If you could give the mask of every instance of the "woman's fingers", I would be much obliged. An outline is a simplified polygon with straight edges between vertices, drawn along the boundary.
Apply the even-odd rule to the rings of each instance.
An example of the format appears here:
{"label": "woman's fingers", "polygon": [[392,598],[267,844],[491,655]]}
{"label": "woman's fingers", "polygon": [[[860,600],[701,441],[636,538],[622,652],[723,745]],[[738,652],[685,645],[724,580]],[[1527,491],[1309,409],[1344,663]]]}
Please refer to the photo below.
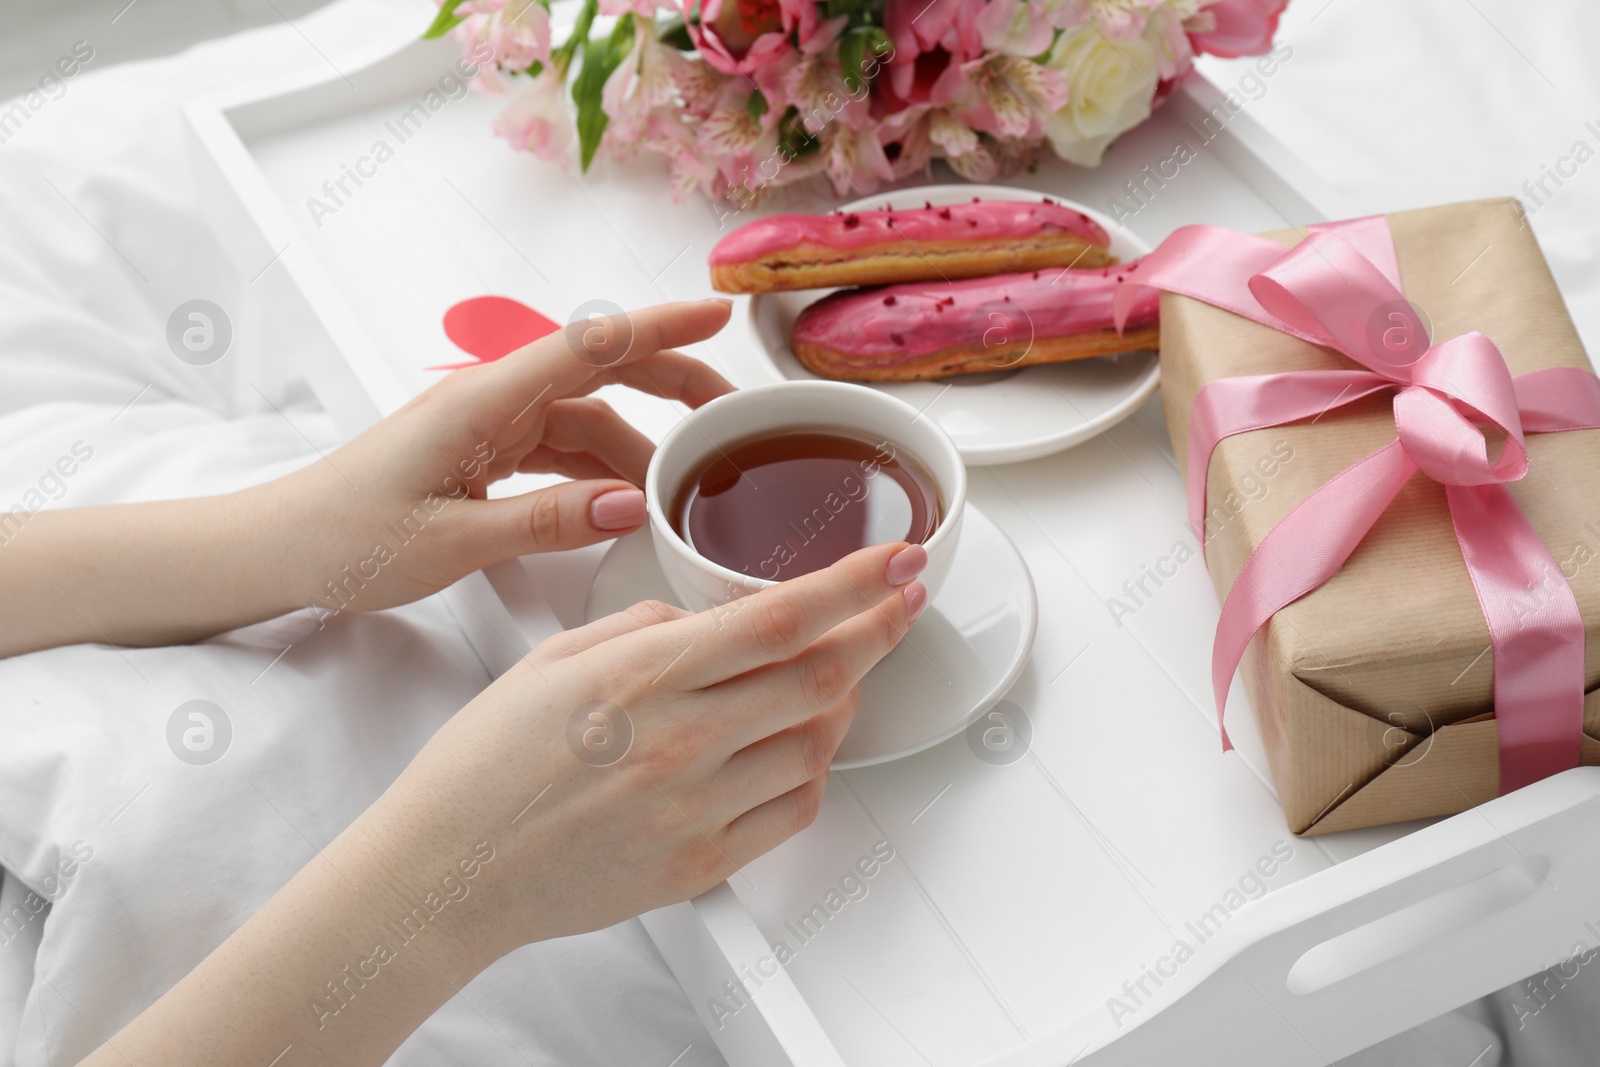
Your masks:
{"label": "woman's fingers", "polygon": [[553,400],[580,393],[596,376],[617,375],[625,365],[639,362],[663,350],[703,341],[719,332],[731,316],[731,303],[716,299],[658,305],[615,316],[576,322],[489,365],[479,379],[486,408],[485,422],[508,424],[542,399]]}
{"label": "woman's fingers", "polygon": [[471,502],[470,508],[463,509],[461,521],[471,525],[465,533],[471,553],[477,560],[474,569],[521,555],[578,548],[620,536],[644,524],[646,514],[643,492],[625,481],[563,482],[543,489],[513,497]]}
{"label": "woman's fingers", "polygon": [[713,788],[726,800],[726,808],[718,813],[724,822],[730,822],[747,811],[826,773],[840,744],[854,721],[860,700],[860,686],[853,686],[842,699],[806,720],[758,740],[733,754],[712,779]]}
{"label": "woman's fingers", "polygon": [[615,480],[630,481],[609,465],[590,455],[580,452],[568,453],[541,446],[535,448],[522,457],[514,470],[523,473],[556,474],[574,480]]}
{"label": "woman's fingers", "polygon": [[874,605],[834,627],[790,659],[762,667],[706,690],[706,705],[727,718],[731,743],[737,748],[798,725],[836,705],[855,689],[868,672],[899,643],[926,599],[926,589],[914,581],[903,590],[893,592]]}
{"label": "woman's fingers", "polygon": [[734,390],[734,386],[710,365],[695,357],[673,350],[662,350],[635,362],[630,362],[608,369],[568,395],[581,395],[612,384],[620,384],[636,390],[667,399],[679,401],[692,408],[698,408],[709,401]]}
{"label": "woman's fingers", "polygon": [[653,443],[625,420],[604,401],[593,397],[556,400],[546,407],[544,429],[541,445],[564,453],[588,453],[636,485],[643,486],[647,468],[654,451]]}
{"label": "woman's fingers", "polygon": [[684,609],[661,601],[650,600],[638,603],[628,608],[585,625],[555,635],[540,643],[527,657],[538,666],[571,657],[612,639],[652,626],[686,617],[691,614]]}
{"label": "woman's fingers", "polygon": [[[664,677],[681,690],[703,688],[797,655],[818,638],[842,622],[871,609],[910,583],[928,562],[923,547],[898,542],[861,549],[824,569],[771,586],[716,610],[704,612],[662,630],[663,641],[678,639],[689,649]],[[682,648],[675,648],[668,655],[678,655]]]}
{"label": "woman's fingers", "polygon": [[740,865],[764,854],[812,824],[820,812],[829,776],[824,774],[761,804],[732,821],[723,835],[722,851]]}

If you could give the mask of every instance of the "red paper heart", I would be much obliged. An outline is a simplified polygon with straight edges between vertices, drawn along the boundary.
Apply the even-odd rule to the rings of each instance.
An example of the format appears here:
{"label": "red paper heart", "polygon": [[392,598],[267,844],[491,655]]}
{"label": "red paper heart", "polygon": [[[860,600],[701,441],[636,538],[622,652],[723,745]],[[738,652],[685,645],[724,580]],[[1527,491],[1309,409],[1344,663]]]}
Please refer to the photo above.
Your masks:
{"label": "red paper heart", "polygon": [[457,346],[475,358],[471,361],[425,368],[429,370],[451,370],[494,361],[539,338],[560,330],[560,326],[535,310],[513,299],[499,296],[482,296],[457,303],[446,311],[442,321],[445,333]]}

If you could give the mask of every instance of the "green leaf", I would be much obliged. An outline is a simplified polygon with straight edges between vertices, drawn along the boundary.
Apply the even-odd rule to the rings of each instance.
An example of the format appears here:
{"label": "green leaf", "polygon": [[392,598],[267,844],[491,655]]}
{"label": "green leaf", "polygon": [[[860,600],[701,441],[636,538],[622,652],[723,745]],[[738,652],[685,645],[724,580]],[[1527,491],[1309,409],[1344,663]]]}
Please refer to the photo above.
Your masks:
{"label": "green leaf", "polygon": [[790,106],[780,120],[778,128],[780,149],[787,159],[795,159],[803,157],[820,148],[821,141],[809,132],[801,119],[798,108]]}
{"label": "green leaf", "polygon": [[859,93],[863,79],[862,71],[866,42],[866,34],[852,30],[844,35],[839,44],[839,59],[841,72],[848,93],[855,95]]}
{"label": "green leaf", "polygon": [[747,99],[747,110],[752,120],[759,122],[762,117],[769,109],[768,102],[762,93],[758,90],[752,92]]}
{"label": "green leaf", "polygon": [[423,35],[423,39],[433,39],[441,37],[466,19],[461,16],[457,16],[453,13],[463,0],[444,0],[434,21]]}
{"label": "green leaf", "polygon": [[570,65],[571,60],[578,50],[586,41],[589,30],[598,11],[598,0],[585,0],[569,38],[562,44],[553,49],[551,56],[552,63],[564,76]]}
{"label": "green leaf", "polygon": [[630,53],[634,33],[633,16],[630,12],[619,19],[609,38],[598,37],[585,41],[582,68],[573,84],[573,98],[577,108],[576,126],[579,137],[581,169],[587,172],[600,145],[610,119],[601,106],[605,83]]}
{"label": "green leaf", "polygon": [[621,47],[618,62],[631,49],[635,36],[636,15],[630,12],[622,15],[614,26],[609,40],[613,48]]}
{"label": "green leaf", "polygon": [[[873,26],[861,26],[844,33],[839,46],[840,66],[846,89],[851,95],[858,95],[862,90],[863,83],[870,84],[882,64],[882,57],[892,49],[888,36],[881,28]],[[864,73],[870,51],[873,69],[871,76]]]}
{"label": "green leaf", "polygon": [[659,22],[656,35],[658,42],[681,51],[693,51],[696,47],[688,32],[684,19],[679,15],[673,15]]}

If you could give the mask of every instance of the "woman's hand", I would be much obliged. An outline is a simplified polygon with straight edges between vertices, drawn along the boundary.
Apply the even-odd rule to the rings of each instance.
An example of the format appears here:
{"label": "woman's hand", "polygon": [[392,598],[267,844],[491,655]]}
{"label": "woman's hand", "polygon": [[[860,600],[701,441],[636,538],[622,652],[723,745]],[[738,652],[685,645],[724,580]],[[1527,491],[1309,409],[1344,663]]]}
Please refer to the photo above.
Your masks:
{"label": "woman's hand", "polygon": [[822,797],[829,764],[855,713],[860,679],[898,643],[927,600],[915,578],[927,562],[922,547],[893,544],[861,550],[831,567],[772,587],[716,611],[694,615],[660,604],[644,604],[550,639],[450,720],[381,798],[185,979],[85,1061],[91,1065],[269,1063],[289,1052],[297,1065],[380,1065],[417,1026],[501,955],[529,942],[596,929],[702,892],[813,821]]}
{"label": "woman's hand", "polygon": [[[602,386],[618,383],[696,407],[732,389],[713,368],[673,349],[711,337],[729,320],[729,302],[709,300],[656,306],[613,319],[574,324],[489,364],[457,371],[322,461],[260,490],[257,506],[296,515],[294,549],[277,557],[283,585],[299,606],[314,605],[328,611],[381,609],[428,596],[477,569],[523,554],[577,548],[627,533],[646,521],[642,485],[654,445],[604,402],[589,395]],[[487,500],[487,486],[516,472],[554,473],[574,479],[516,497]]]}
{"label": "woman's hand", "polygon": [[858,551],[828,569],[781,583],[719,609],[695,615],[652,601],[546,641],[443,727],[380,804],[380,822],[408,835],[429,826],[440,858],[484,841],[498,856],[480,877],[498,953],[534,940],[592,930],[703,892],[811,822],[817,813],[835,751],[854,718],[861,677],[897,644],[927,599],[916,577],[928,560],[922,547],[896,543]]}
{"label": "woman's hand", "polygon": [[[717,372],[672,347],[706,339],[726,324],[730,307],[722,300],[658,306],[549,336],[488,365],[457,371],[343,447],[295,474],[227,496],[37,512],[7,539],[0,566],[0,656],[82,642],[143,645],[175,645],[312,606],[324,614],[391,607],[429,595],[479,568],[526,553],[579,547],[633,530],[646,518],[640,485],[653,445],[590,393],[614,382],[697,406],[731,389]],[[486,487],[516,471],[557,473],[578,479],[514,498],[487,500]]]}

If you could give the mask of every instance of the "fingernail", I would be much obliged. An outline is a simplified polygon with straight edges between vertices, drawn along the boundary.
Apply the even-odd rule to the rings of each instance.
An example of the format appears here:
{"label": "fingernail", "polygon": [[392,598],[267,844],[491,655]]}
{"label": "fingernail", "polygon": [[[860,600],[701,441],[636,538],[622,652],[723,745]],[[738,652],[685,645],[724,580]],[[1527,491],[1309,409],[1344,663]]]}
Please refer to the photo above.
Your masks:
{"label": "fingernail", "polygon": [[591,502],[591,521],[596,528],[603,530],[617,530],[636,527],[644,523],[647,516],[645,497],[643,491],[636,489],[610,491],[597,497]]}
{"label": "fingernail", "polygon": [[928,598],[926,588],[919,582],[914,582],[903,591],[908,625],[914,623],[926,607]]}
{"label": "fingernail", "polygon": [[713,298],[708,298],[707,302],[720,304],[727,308],[732,308],[734,302],[731,298],[721,297],[715,297]]}
{"label": "fingernail", "polygon": [[911,545],[895,553],[889,560],[886,569],[886,580],[892,586],[902,585],[911,580],[924,569],[927,563],[927,552],[921,545]]}

